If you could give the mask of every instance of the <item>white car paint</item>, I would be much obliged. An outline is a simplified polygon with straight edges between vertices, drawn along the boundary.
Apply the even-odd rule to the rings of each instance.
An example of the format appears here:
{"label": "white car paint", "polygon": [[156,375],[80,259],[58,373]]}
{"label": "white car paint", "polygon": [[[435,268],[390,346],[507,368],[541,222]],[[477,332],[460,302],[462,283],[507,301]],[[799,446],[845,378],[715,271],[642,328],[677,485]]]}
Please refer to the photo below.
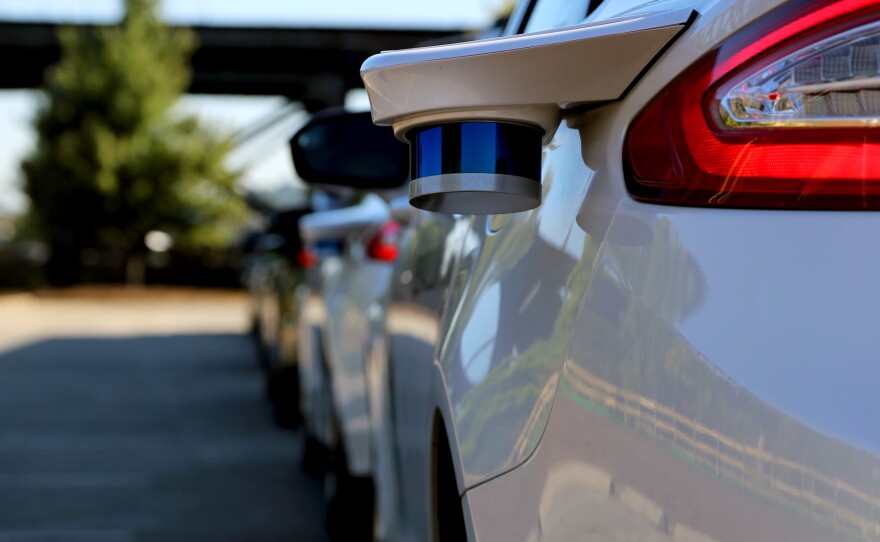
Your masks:
{"label": "white car paint", "polygon": [[368,335],[368,311],[377,301],[386,298],[392,271],[391,263],[372,260],[365,253],[364,245],[389,217],[388,204],[376,194],[367,194],[359,204],[349,207],[307,215],[299,221],[303,238],[314,241],[338,237],[345,234],[345,247],[340,254],[325,258],[314,272],[314,284],[305,292],[299,324],[301,338],[299,349],[301,408],[307,431],[330,451],[340,443],[344,447],[348,473],[362,477],[370,475],[370,426],[364,367],[366,358],[364,348]]}
{"label": "white car paint", "polygon": [[[635,115],[672,79],[729,35],[785,2],[781,0],[660,1],[647,3],[606,0],[590,20],[642,10],[693,8],[701,14],[622,100],[566,117],[543,152],[543,207],[522,214],[485,217],[424,216],[409,234],[387,312],[386,336],[371,346],[371,406],[377,459],[374,465],[385,537],[394,540],[432,540],[432,462],[436,422],[448,434],[470,540],[810,540],[877,539],[880,527],[874,518],[880,503],[880,426],[873,414],[880,353],[875,307],[880,303],[880,262],[872,249],[880,231],[877,213],[763,211],[678,208],[637,203],[626,193],[622,160],[623,135]],[[448,253],[456,254],[452,267],[439,264]]]}

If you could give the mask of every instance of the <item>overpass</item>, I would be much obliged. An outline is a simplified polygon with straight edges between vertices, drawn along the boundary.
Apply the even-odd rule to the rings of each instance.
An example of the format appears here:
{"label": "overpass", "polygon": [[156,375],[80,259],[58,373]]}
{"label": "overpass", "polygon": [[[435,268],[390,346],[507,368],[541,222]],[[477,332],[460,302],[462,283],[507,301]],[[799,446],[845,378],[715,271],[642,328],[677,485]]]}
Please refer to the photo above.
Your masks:
{"label": "overpass", "polygon": [[[342,104],[346,91],[362,86],[359,74],[360,65],[369,56],[383,50],[409,48],[426,41],[441,42],[465,39],[457,30],[431,30],[328,28],[283,28],[197,26],[192,28],[197,38],[199,47],[192,57],[193,79],[189,92],[199,94],[278,95],[303,103],[307,110],[312,111]],[[0,22],[0,89],[36,88],[41,84],[45,69],[59,60],[60,54],[56,23]]]}

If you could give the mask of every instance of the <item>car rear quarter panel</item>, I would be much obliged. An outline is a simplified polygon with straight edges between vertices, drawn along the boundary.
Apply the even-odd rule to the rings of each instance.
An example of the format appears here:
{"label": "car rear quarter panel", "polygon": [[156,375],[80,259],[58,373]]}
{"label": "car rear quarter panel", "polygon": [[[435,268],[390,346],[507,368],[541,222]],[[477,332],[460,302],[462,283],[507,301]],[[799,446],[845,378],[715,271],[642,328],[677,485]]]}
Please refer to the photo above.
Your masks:
{"label": "car rear quarter panel", "polygon": [[369,315],[381,301],[387,298],[393,268],[391,264],[368,259],[362,255],[348,254],[341,262],[340,278],[324,291],[327,314],[324,343],[332,392],[335,419],[345,447],[349,473],[359,476],[369,475],[371,469],[370,416],[366,377],[366,365],[368,354],[368,343],[371,331]]}
{"label": "car rear quarter panel", "polygon": [[[583,198],[591,186],[593,173],[580,158],[578,131],[563,127],[545,150],[543,161],[543,205],[528,213],[474,218],[471,222],[451,287],[450,303],[437,358],[442,369],[451,419],[458,442],[464,486],[470,486],[521,462],[532,451],[544,427],[577,310],[591,274],[591,269],[604,231],[588,233],[575,223]],[[610,218],[613,207],[605,212]]]}
{"label": "car rear quarter panel", "polygon": [[[880,232],[880,216],[875,212],[797,212],[691,209],[638,204],[625,195],[620,148],[628,121],[673,76],[725,36],[773,7],[763,2],[709,2],[691,32],[679,41],[622,103],[605,107],[567,121],[580,129],[585,162],[596,165],[595,192],[619,202],[593,270],[594,275],[578,314],[546,431],[534,454],[521,467],[469,490],[466,499],[476,540],[580,540],[588,533],[598,539],[683,540],[860,540],[880,537],[877,511],[880,506],[880,422],[875,414],[880,351],[877,309],[880,303],[880,259],[873,247]],[[586,227],[590,213],[578,218]]]}
{"label": "car rear quarter panel", "polygon": [[543,206],[533,211],[511,215],[473,218],[471,225],[472,244],[463,248],[452,285],[446,321],[439,331],[443,341],[436,356],[442,368],[459,454],[462,486],[471,487],[518,465],[533,452],[545,426],[581,297],[592,279],[594,263],[619,202],[628,199],[622,180],[620,147],[627,123],[651,94],[724,37],[771,8],[774,2],[686,2],[670,0],[655,2],[608,2],[590,18],[597,20],[634,12],[655,12],[686,6],[698,8],[705,14],[646,77],[653,80],[637,89],[625,108],[615,104],[564,122],[551,144],[545,147],[542,174],[544,194]]}
{"label": "car rear quarter panel", "polygon": [[[534,515],[514,532],[541,540],[568,540],[580,531],[649,539],[746,540],[820,540],[875,539],[880,529],[875,517],[880,491],[880,423],[876,414],[876,383],[880,374],[880,338],[876,316],[880,295],[880,258],[869,248],[880,231],[880,220],[875,213],[796,213],[686,210],[643,206],[618,211],[643,222],[638,244],[631,236],[632,225],[615,220],[596,268],[596,274],[577,321],[547,431],[535,455],[522,467],[468,493],[478,531],[492,534],[479,540],[502,540],[513,534],[509,511]],[[504,503],[515,485],[517,502]],[[493,513],[508,508],[504,521]]]}

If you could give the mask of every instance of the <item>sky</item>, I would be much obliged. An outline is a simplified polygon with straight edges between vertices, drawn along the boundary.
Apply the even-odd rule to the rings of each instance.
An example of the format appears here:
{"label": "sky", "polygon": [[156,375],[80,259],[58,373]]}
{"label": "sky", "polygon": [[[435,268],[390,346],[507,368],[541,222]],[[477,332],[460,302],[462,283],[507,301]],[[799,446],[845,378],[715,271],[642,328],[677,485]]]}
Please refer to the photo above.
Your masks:
{"label": "sky", "polygon": [[[504,0],[445,0],[441,2],[416,0],[165,0],[161,6],[166,19],[174,23],[218,25],[233,24],[263,26],[313,26],[454,28],[467,27],[480,28],[490,21],[493,12]],[[122,10],[120,0],[0,0],[0,20],[30,20],[110,22],[120,19]]]}
{"label": "sky", "polygon": [[[444,0],[440,2],[414,0],[165,0],[162,6],[164,18],[175,24],[194,25],[218,25],[316,27],[405,28],[481,28],[489,24],[504,0]],[[0,91],[0,185],[0,214],[17,213],[25,209],[26,201],[20,190],[19,162],[33,146],[34,140],[31,123],[39,97],[36,91]],[[294,175],[286,149],[286,140],[306,117],[302,113],[288,108],[290,118],[234,155],[235,165],[248,165],[245,186],[259,190],[275,190],[292,182]],[[122,4],[121,0],[0,0],[0,20],[66,22],[113,22],[120,18]],[[194,112],[221,130],[230,132],[242,129],[268,115],[276,114],[288,105],[280,97],[186,96],[177,107],[184,112]],[[363,96],[354,96],[353,100],[363,107]]]}

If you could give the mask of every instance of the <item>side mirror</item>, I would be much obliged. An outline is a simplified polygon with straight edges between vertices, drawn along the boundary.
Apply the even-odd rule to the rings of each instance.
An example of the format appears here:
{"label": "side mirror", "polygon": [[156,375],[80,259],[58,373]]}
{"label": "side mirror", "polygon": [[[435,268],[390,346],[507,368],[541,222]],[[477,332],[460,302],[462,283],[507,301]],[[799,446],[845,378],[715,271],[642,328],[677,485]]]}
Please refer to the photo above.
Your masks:
{"label": "side mirror", "polygon": [[366,190],[387,189],[401,187],[408,177],[408,150],[405,144],[396,139],[391,128],[373,125],[369,112],[354,113],[336,109],[317,114],[300,130],[293,137],[290,142],[291,153],[295,168],[301,179],[310,184],[344,186]]}

